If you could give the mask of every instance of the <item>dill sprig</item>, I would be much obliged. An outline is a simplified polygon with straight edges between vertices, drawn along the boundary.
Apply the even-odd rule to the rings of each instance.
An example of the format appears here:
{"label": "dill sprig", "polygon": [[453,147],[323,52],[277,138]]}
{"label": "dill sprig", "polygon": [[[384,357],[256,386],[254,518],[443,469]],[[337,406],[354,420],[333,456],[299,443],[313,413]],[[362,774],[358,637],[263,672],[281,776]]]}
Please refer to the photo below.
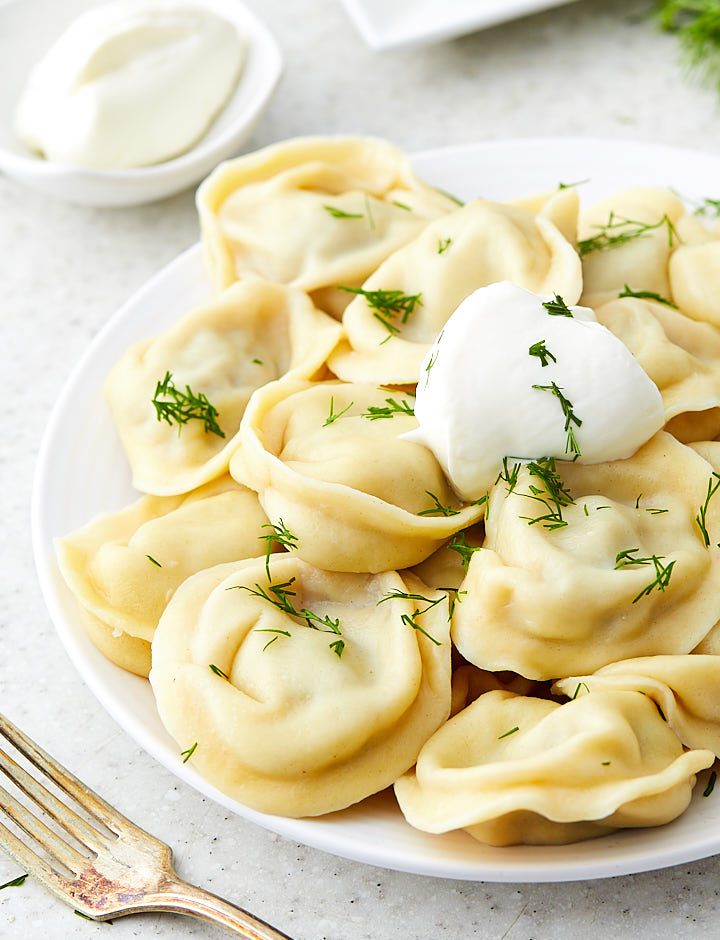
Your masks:
{"label": "dill sprig", "polygon": [[414,416],[414,409],[408,399],[397,400],[391,397],[385,399],[385,406],[368,406],[367,411],[360,416],[371,420],[384,419],[393,417],[397,414],[404,414],[410,416]]}
{"label": "dill sprig", "polygon": [[209,664],[209,669],[216,675],[229,681],[229,676],[221,669],[216,664]]}
{"label": "dill sprig", "polygon": [[442,643],[430,634],[418,623],[417,618],[421,616],[441,602],[448,599],[447,595],[442,595],[438,598],[434,600],[419,594],[406,593],[398,590],[393,590],[385,595],[377,602],[377,606],[389,600],[398,599],[416,601],[426,604],[421,610],[418,606],[411,615],[404,613],[401,616],[401,621],[423,635],[437,646],[442,645]]}
{"label": "dill sprig", "polygon": [[666,225],[668,229],[668,243],[671,248],[675,239],[680,240],[676,230],[669,216],[665,213],[657,223],[645,223],[627,218],[611,211],[606,224],[593,226],[599,230],[596,235],[579,241],[577,247],[579,253],[581,257],[596,251],[613,249],[636,239],[648,237],[649,233]]}
{"label": "dill sprig", "polygon": [[716,199],[705,197],[693,211],[694,214],[709,217],[713,219],[717,219],[720,218],[720,199]]}
{"label": "dill sprig", "polygon": [[716,89],[720,91],[720,9],[717,0],[660,0],[656,3],[654,11],[660,26],[663,30],[677,34],[682,57],[690,68],[697,69],[703,80],[715,85]]}
{"label": "dill sprig", "polygon": [[514,726],[514,727],[505,732],[497,737],[497,740],[500,740],[509,736],[519,731],[519,726]]}
{"label": "dill sprig", "polygon": [[162,564],[156,560],[152,555],[146,554],[146,558],[154,565],[161,568]]}
{"label": "dill sprig", "polygon": [[270,523],[263,524],[261,527],[271,529],[271,533],[267,535],[262,535],[257,538],[266,542],[265,564],[266,574],[269,582],[271,580],[269,565],[273,542],[277,542],[289,551],[290,550],[297,548],[298,537],[289,531],[284,524],[282,518],[279,518],[277,525]]}
{"label": "dill sprig", "polygon": [[529,355],[539,358],[543,367],[547,366],[550,360],[557,362],[556,358],[547,348],[544,340],[540,340],[529,347]]}
{"label": "dill sprig", "polygon": [[22,886],[28,877],[28,873],[26,873],[0,885],[0,890],[2,890],[11,887],[17,887]]}
{"label": "dill sprig", "polygon": [[566,526],[568,522],[563,518],[562,509],[567,506],[574,505],[574,499],[558,474],[554,458],[547,457],[528,462],[527,467],[529,475],[539,480],[543,486],[529,485],[529,493],[518,494],[537,501],[546,506],[547,512],[536,517],[521,516],[530,525],[541,523],[544,528],[552,531]]}
{"label": "dill sprig", "polygon": [[330,402],[330,410],[328,416],[322,426],[325,427],[330,425],[344,414],[353,406],[354,402],[351,401],[346,407],[339,412],[335,413],[334,410],[334,399],[331,395]]}
{"label": "dill sprig", "polygon": [[418,305],[422,307],[422,299],[420,293],[409,295],[400,290],[386,290],[382,289],[370,290],[339,285],[338,289],[363,296],[369,306],[373,311],[373,315],[386,329],[389,335],[383,342],[400,333],[400,328],[395,319],[400,316],[400,324],[405,324]]}
{"label": "dill sprig", "polygon": [[709,548],[710,544],[709,535],[706,524],[707,513],[710,501],[720,487],[720,474],[713,472],[708,482],[706,496],[705,500],[696,517],[696,521],[700,530],[706,548]]}
{"label": "dill sprig", "polygon": [[472,546],[467,543],[465,532],[461,531],[453,536],[447,547],[451,550],[457,553],[460,557],[464,570],[467,571],[473,554],[481,550],[482,546]]}
{"label": "dill sprig", "polygon": [[364,218],[364,213],[349,212],[337,207],[330,205],[323,205],[323,207],[333,218],[342,219],[359,219]]}
{"label": "dill sprig", "polygon": [[154,396],[152,400],[158,421],[164,421],[170,425],[174,422],[178,424],[178,431],[191,420],[195,419],[203,421],[205,432],[213,433],[224,439],[226,435],[217,422],[218,411],[209,401],[204,393],[194,393],[189,385],[185,386],[184,392],[177,388],[172,381],[172,372],[166,371],[164,378],[156,383]]}
{"label": "dill sprig", "polygon": [[677,305],[670,300],[655,292],[647,290],[632,290],[626,282],[623,290],[618,293],[618,298],[625,298],[625,297],[651,300],[668,306],[677,309]]}
{"label": "dill sprig", "polygon": [[[306,626],[317,631],[329,633],[342,637],[339,618],[334,620],[329,615],[322,617],[311,610],[304,608],[297,609],[290,598],[296,596],[296,591],[292,590],[296,578],[292,577],[288,581],[276,584],[269,582],[267,591],[256,583],[254,589],[244,585],[234,585],[227,589],[247,590],[252,596],[261,598],[292,617],[305,622]],[[328,645],[340,659],[345,645],[344,640],[335,640]],[[281,633],[284,631],[274,630],[270,631],[258,629],[258,632],[268,632]]]}
{"label": "dill sprig", "polygon": [[452,243],[452,238],[448,237],[444,239],[438,239],[438,243],[437,254],[443,254],[449,248]]}
{"label": "dill sprig", "polygon": [[620,551],[616,556],[615,570],[630,566],[654,565],[655,573],[655,578],[632,600],[633,605],[644,596],[649,595],[653,589],[663,592],[668,585],[675,563],[675,559],[666,565],[661,564],[664,556],[633,557],[633,553],[638,552],[638,547]]}
{"label": "dill sprig", "polygon": [[461,512],[460,511],[449,506],[445,506],[441,504],[437,496],[431,492],[426,490],[425,492],[431,499],[435,505],[431,508],[418,512],[417,515],[422,516],[427,516],[439,513],[446,517],[457,515]]}
{"label": "dill sprig", "polygon": [[516,461],[510,469],[507,461],[512,458],[503,457],[503,467],[495,481],[495,485],[502,481],[507,484],[508,493],[512,493],[517,484],[522,463]]}
{"label": "dill sprig", "polygon": [[573,318],[573,315],[563,299],[559,294],[555,293],[552,301],[543,302],[542,305],[546,310],[549,315],[556,316],[561,316]]}
{"label": "dill sprig", "polygon": [[562,409],[563,414],[565,418],[564,429],[566,433],[566,442],[565,453],[574,453],[576,459],[581,453],[572,426],[573,423],[579,428],[582,424],[582,420],[575,415],[573,409],[573,404],[563,395],[562,390],[554,381],[549,385],[540,385],[534,384],[531,388],[550,392],[557,397]]}
{"label": "dill sprig", "polygon": [[198,746],[198,742],[196,740],[190,747],[185,750],[180,752],[180,754],[183,758],[183,763],[187,763],[190,758],[194,753]]}

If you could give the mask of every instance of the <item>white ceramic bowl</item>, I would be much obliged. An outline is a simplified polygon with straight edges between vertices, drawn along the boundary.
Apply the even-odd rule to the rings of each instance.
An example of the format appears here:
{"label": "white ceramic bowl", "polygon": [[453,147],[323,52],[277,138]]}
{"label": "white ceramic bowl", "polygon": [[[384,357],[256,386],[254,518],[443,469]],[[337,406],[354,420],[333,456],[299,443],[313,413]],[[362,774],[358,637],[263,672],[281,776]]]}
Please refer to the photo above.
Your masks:
{"label": "white ceramic bowl", "polygon": [[178,157],[150,167],[127,170],[105,170],[85,168],[50,162],[32,153],[14,136],[13,115],[29,71],[70,23],[84,10],[98,4],[96,0],[12,0],[4,4],[0,1],[0,60],[3,64],[3,79],[0,83],[0,169],[10,176],[38,190],[74,203],[98,206],[127,206],[158,200],[189,187],[201,180],[221,161],[237,154],[242,144],[253,131],[269,102],[282,70],[281,53],[271,33],[239,0],[196,0],[234,23],[247,44],[247,58],[237,86],[230,100],[203,138],[191,149]]}

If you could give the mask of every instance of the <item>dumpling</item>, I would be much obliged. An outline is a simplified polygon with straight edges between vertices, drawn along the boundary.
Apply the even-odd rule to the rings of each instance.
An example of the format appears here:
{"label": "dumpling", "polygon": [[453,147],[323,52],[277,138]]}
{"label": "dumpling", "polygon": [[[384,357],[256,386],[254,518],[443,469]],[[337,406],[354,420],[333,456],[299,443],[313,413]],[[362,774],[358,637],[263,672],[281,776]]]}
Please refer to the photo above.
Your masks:
{"label": "dumpling", "polygon": [[581,265],[574,248],[548,219],[519,207],[478,200],[428,225],[414,241],[394,253],[363,285],[360,294],[348,305],[342,320],[348,338],[342,341],[329,359],[330,369],[343,380],[397,384],[418,383],[422,361],[455,308],[476,289],[504,279],[539,294],[560,293],[567,304],[575,304],[582,288]]}
{"label": "dumpling", "polygon": [[592,465],[559,463],[553,475],[545,461],[520,467],[513,485],[499,481],[490,496],[484,548],[472,556],[462,589],[467,593],[453,611],[452,637],[462,656],[479,667],[493,671],[508,669],[532,679],[559,678],[593,671],[610,662],[640,655],[689,653],[720,619],[720,499],[707,498],[714,471],[712,464],[665,432],[659,432],[630,459]]}
{"label": "dumpling", "polygon": [[388,572],[372,576],[323,572],[288,554],[274,555],[269,572],[263,558],[209,569],[185,581],[165,610],[153,642],[153,666],[150,679],[163,723],[200,773],[223,792],[257,810],[289,816],[315,815],[338,810],[386,787],[413,764],[422,745],[447,717],[450,709],[450,649],[446,598],[409,576]]}
{"label": "dumpling", "polygon": [[239,481],[257,491],[262,506],[273,524],[283,523],[295,539],[293,549],[303,560],[332,571],[374,572],[409,567],[425,559],[451,535],[483,517],[484,506],[458,502],[433,454],[421,445],[403,440],[398,436],[418,425],[412,413],[413,396],[370,385],[333,382],[310,383],[290,378],[267,386],[253,395],[241,431],[241,446],[231,461],[230,472]]}
{"label": "dumpling", "polygon": [[340,327],[334,320],[315,308],[304,293],[253,279],[232,286],[218,299],[183,316],[173,327],[130,348],[113,367],[105,383],[106,396],[132,470],[135,488],[160,496],[187,492],[226,472],[244,410],[253,390],[288,373],[309,376],[318,370],[339,338]]}
{"label": "dumpling", "polygon": [[[669,305],[651,300],[624,297],[599,306],[596,310],[597,319],[622,340],[661,392],[667,420],[688,412],[705,412],[720,406],[720,330],[710,324],[694,321]],[[720,428],[718,418],[714,415],[713,426]]]}
{"label": "dumpling", "polygon": [[603,691],[621,690],[640,692],[649,697],[657,704],[669,725],[687,748],[707,748],[720,758],[720,656],[708,655],[682,655],[641,657],[608,664],[592,675],[567,678],[557,682],[554,689],[570,697]]}
{"label": "dumpling", "polygon": [[701,244],[680,245],[675,249],[669,263],[669,279],[673,298],[683,312],[694,319],[720,327],[720,240],[716,238]]}
{"label": "dumpling", "polygon": [[662,719],[651,699],[633,692],[596,692],[563,704],[496,690],[486,693],[440,728],[420,751],[416,768],[396,781],[395,792],[402,811],[411,825],[434,834],[462,828],[479,841],[494,845],[567,843],[605,834],[617,828],[662,825],[679,816],[688,805],[697,772],[712,765],[715,755],[706,749],[685,752],[679,739]]}
{"label": "dumpling", "polygon": [[668,263],[672,252],[680,242],[674,225],[685,213],[684,205],[677,195],[669,190],[653,186],[622,191],[605,198],[580,212],[578,249],[582,257],[584,287],[581,303],[593,308],[616,297],[627,285],[633,290],[651,291],[671,301],[675,299],[668,276]]}
{"label": "dumpling", "polygon": [[56,547],[59,566],[67,584],[84,610],[83,620],[93,641],[113,661],[127,669],[127,663],[135,664],[131,671],[146,675],[149,669],[149,645],[161,614],[178,586],[191,574],[216,564],[254,557],[262,551],[269,524],[255,493],[225,476],[184,496],[170,497],[146,496],[124,509],[99,516],[83,528],[57,541]]}
{"label": "dumpling", "polygon": [[350,297],[334,289],[339,285],[359,286],[385,258],[416,235],[428,221],[457,207],[457,203],[418,179],[406,155],[389,143],[368,137],[306,137],[277,144],[221,164],[198,188],[197,201],[206,261],[213,283],[220,290],[249,273],[256,273],[270,281],[289,284],[313,294],[316,304],[339,316]]}

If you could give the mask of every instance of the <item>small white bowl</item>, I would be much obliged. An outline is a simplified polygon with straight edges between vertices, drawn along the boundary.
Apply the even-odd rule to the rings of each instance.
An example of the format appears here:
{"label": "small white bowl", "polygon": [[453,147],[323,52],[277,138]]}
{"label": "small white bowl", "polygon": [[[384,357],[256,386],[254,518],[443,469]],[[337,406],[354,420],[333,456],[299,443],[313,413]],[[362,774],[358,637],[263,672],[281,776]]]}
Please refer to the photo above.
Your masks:
{"label": "small white bowl", "polygon": [[251,134],[268,105],[282,70],[282,55],[272,34],[239,0],[196,0],[234,23],[247,45],[246,61],[235,92],[206,134],[190,150],[176,158],[149,167],[127,170],[100,170],[51,162],[31,152],[16,138],[13,127],[14,112],[28,73],[74,18],[86,9],[97,4],[97,0],[14,0],[4,3],[0,0],[0,59],[3,63],[3,79],[0,85],[0,170],[33,188],[76,204],[110,207],[135,205],[158,200],[187,188],[200,181],[221,161],[237,154],[242,144]]}

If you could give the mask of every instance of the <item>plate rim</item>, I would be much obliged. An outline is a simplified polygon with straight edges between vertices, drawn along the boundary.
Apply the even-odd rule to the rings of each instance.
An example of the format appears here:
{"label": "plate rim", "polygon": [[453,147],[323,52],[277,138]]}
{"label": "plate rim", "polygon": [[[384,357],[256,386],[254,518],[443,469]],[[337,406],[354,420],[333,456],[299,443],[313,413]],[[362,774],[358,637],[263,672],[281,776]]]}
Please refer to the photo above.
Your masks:
{"label": "plate rim", "polygon": [[[560,882],[610,877],[660,869],[704,858],[720,851],[720,833],[686,844],[666,846],[658,856],[653,850],[617,854],[591,859],[573,858],[573,846],[549,847],[518,847],[496,850],[493,864],[470,864],[442,857],[423,861],[402,852],[388,855],[386,846],[367,842],[342,845],[324,817],[297,819],[265,815],[235,802],[205,781],[191,766],[182,764],[176,752],[159,745],[152,732],[129,712],[111,701],[86,651],[90,641],[80,642],[65,618],[57,592],[59,576],[52,546],[53,535],[46,527],[47,503],[51,495],[53,445],[61,432],[68,404],[99,354],[133,310],[166,281],[184,270],[188,263],[202,264],[202,247],[198,241],[152,275],[109,318],[73,366],[52,409],[37,453],[31,500],[31,527],[34,558],[42,593],[52,621],[69,658],[99,703],[120,727],[152,757],[199,792],[243,818],[306,845],[359,862],[422,875],[472,881],[529,883]],[[604,159],[609,153],[625,154],[629,148],[657,158],[714,164],[720,179],[720,157],[701,150],[616,139],[577,137],[553,138],[521,137],[427,149],[410,156],[419,173],[439,160],[465,162],[468,158],[547,144],[549,139],[564,149],[593,150]],[[560,855],[557,864],[532,862],[533,855]],[[591,841],[603,847],[618,839],[617,835]],[[145,687],[146,680],[129,677]]]}

